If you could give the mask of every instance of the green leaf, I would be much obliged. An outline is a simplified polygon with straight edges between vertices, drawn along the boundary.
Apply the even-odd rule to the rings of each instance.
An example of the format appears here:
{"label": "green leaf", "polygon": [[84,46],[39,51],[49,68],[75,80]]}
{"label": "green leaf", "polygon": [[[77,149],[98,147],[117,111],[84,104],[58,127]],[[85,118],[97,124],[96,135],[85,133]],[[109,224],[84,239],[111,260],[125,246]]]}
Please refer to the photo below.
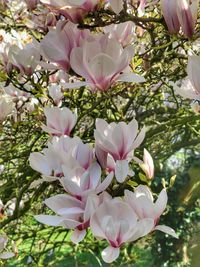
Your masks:
{"label": "green leaf", "polygon": [[148,183],[147,177],[143,174],[141,173],[139,173],[139,177],[141,181]]}
{"label": "green leaf", "polygon": [[139,185],[138,184],[138,183],[134,181],[131,181],[131,180],[126,183],[129,185],[133,188]]}

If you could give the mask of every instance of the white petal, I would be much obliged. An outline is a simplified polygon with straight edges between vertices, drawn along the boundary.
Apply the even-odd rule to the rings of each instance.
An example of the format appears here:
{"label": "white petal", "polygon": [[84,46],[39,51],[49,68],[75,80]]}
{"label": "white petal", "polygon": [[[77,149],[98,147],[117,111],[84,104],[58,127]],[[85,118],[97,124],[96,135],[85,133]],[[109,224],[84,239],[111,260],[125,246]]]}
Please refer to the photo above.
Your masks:
{"label": "white petal", "polygon": [[108,186],[109,186],[112,181],[114,174],[112,171],[111,174],[110,172],[107,176],[99,186],[97,187],[96,192],[97,194],[104,191],[105,190],[106,190]]}
{"label": "white petal", "polygon": [[178,239],[179,237],[178,236],[172,228],[164,225],[158,225],[153,229],[161,231]]}
{"label": "white petal", "polygon": [[73,243],[77,244],[83,240],[86,234],[86,230],[79,231],[78,229],[75,229],[72,234],[70,238]]}
{"label": "white petal", "polygon": [[62,219],[60,216],[46,215],[37,215],[33,217],[38,221],[38,222],[49,225],[50,226],[57,226],[61,223]]}
{"label": "white petal", "polygon": [[168,199],[166,189],[163,189],[160,193],[156,202],[155,203],[155,213],[157,218],[159,218],[161,216],[165,209],[167,204]]}
{"label": "white petal", "polygon": [[116,161],[115,174],[116,178],[119,183],[123,183],[127,176],[129,171],[129,165],[127,160],[118,160]]}
{"label": "white petal", "polygon": [[49,166],[49,164],[44,155],[38,152],[33,152],[35,153],[31,153],[29,159],[30,164],[31,168],[41,173],[46,175],[50,175],[51,174],[51,170]]}
{"label": "white petal", "polygon": [[139,220],[136,227],[135,226],[135,231],[132,235],[128,240],[128,242],[131,242],[137,240],[137,239],[146,235],[152,231],[154,227],[154,220],[150,218],[146,218]]}
{"label": "white petal", "polygon": [[15,256],[16,255],[12,252],[5,252],[0,254],[0,259],[8,259]]}
{"label": "white petal", "polygon": [[110,246],[108,247],[107,248],[103,250],[101,254],[104,261],[104,262],[109,263],[113,262],[114,261],[118,258],[120,253],[120,249],[119,248],[115,248]]}
{"label": "white petal", "polygon": [[134,149],[140,146],[140,145],[143,141],[145,137],[145,133],[146,131],[144,126],[142,129],[135,140],[133,144],[132,149]]}
{"label": "white petal", "polygon": [[126,82],[138,83],[142,83],[146,81],[144,77],[134,73],[124,73],[120,75],[117,80],[119,81]]}
{"label": "white petal", "polygon": [[91,84],[87,82],[74,82],[72,83],[64,83],[62,84],[64,89],[73,89],[83,87],[88,86]]}
{"label": "white petal", "polygon": [[91,60],[89,64],[89,67],[93,76],[93,77],[98,78],[104,79],[115,73],[115,63],[113,59],[109,56],[106,54],[100,53]]}
{"label": "white petal", "polygon": [[96,210],[99,205],[99,197],[96,195],[90,195],[87,200],[87,201],[85,209],[84,218],[84,222],[88,221]]}

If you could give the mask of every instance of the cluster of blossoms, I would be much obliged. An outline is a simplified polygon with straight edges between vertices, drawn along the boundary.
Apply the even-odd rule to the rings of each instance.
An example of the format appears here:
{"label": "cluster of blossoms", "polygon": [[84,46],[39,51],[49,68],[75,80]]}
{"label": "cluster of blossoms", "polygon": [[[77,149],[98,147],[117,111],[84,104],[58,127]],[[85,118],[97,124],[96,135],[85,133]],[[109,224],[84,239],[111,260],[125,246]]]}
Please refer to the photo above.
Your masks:
{"label": "cluster of blossoms", "polygon": [[66,192],[49,198],[43,202],[58,215],[40,215],[34,216],[38,221],[53,226],[62,226],[66,228],[74,230],[71,236],[71,240],[76,244],[83,240],[86,234],[86,230],[90,228],[94,236],[99,239],[106,239],[110,245],[102,252],[103,261],[108,262],[113,262],[119,255],[119,249],[125,243],[132,242],[149,233],[155,230],[159,230],[171,235],[177,237],[174,231],[169,227],[162,225],[158,225],[159,218],[166,208],[167,202],[167,196],[166,189],[163,189],[159,195],[157,200],[154,204],[152,194],[150,190],[147,186],[141,185],[135,188],[135,192],[126,189],[121,197],[112,197],[109,193],[111,188],[118,183],[119,186],[134,175],[128,164],[134,159],[139,162],[148,179],[152,179],[154,175],[154,165],[151,157],[147,150],[144,150],[144,157],[143,161],[133,157],[135,149],[140,145],[144,138],[145,134],[144,128],[138,133],[138,123],[134,118],[128,125],[125,122],[113,123],[108,124],[104,119],[96,119],[96,128],[94,133],[95,139],[95,148],[82,142],[80,138],[76,137],[70,137],[72,130],[76,123],[76,115],[71,112],[68,108],[48,107],[44,111],[47,121],[41,128],[52,136],[47,147],[41,152],[33,152],[30,156],[30,164],[32,168],[41,173],[42,177],[39,181],[34,182],[33,187],[44,181],[51,182],[57,180]]}
{"label": "cluster of blossoms", "polygon": [[[37,221],[52,226],[60,226],[72,230],[71,241],[77,244],[82,241],[90,229],[95,238],[108,240],[108,247],[102,251],[102,259],[109,264],[118,258],[122,246],[158,230],[177,238],[176,234],[173,229],[167,226],[157,224],[167,205],[167,195],[166,188],[162,189],[155,202],[150,188],[146,185],[139,185],[133,189],[128,182],[134,178],[133,164],[139,164],[149,182],[154,178],[154,162],[149,152],[145,148],[142,161],[134,155],[134,151],[141,145],[145,138],[145,126],[140,130],[136,119],[132,119],[127,123],[123,121],[107,123],[103,118],[96,118],[94,133],[94,144],[85,143],[78,137],[73,135],[73,131],[77,123],[77,115],[67,108],[62,102],[64,98],[64,92],[76,88],[87,87],[91,93],[104,93],[113,88],[120,82],[139,83],[146,83],[144,76],[132,60],[136,50],[141,49],[137,47],[138,28],[144,30],[130,20],[117,24],[103,25],[95,33],[84,27],[84,18],[92,12],[108,10],[116,20],[126,11],[131,16],[132,7],[140,18],[145,13],[145,9],[153,4],[145,0],[132,1],[110,0],[33,0],[15,1],[5,0],[0,2],[0,7],[4,9],[9,8],[15,14],[16,20],[22,20],[27,16],[26,24],[29,28],[37,29],[41,35],[37,40],[32,36],[26,33],[21,33],[0,31],[0,49],[1,69],[10,77],[17,77],[18,88],[13,85],[11,79],[5,84],[0,84],[0,123],[4,122],[8,116],[15,116],[22,112],[32,112],[37,105],[43,108],[47,123],[42,125],[42,130],[50,135],[47,145],[41,152],[34,152],[30,154],[29,160],[31,168],[41,174],[41,179],[34,181],[28,189],[32,190],[43,182],[55,183],[63,193],[52,196],[44,201],[47,207],[57,215],[35,215]],[[199,0],[194,0],[191,5],[188,0],[161,0],[161,10],[170,34],[183,33],[184,37],[191,38],[194,34],[199,4]],[[169,82],[177,94],[196,101],[195,108],[199,114],[200,88],[200,57],[196,55],[189,55],[187,71],[188,76],[177,84]],[[0,259],[12,257],[17,253],[4,251],[7,243],[7,236],[0,236]],[[42,97],[33,96],[37,84],[48,89]],[[0,202],[0,219],[3,218],[4,205]],[[48,78],[40,85],[44,73]],[[54,106],[49,106],[50,101]]]}

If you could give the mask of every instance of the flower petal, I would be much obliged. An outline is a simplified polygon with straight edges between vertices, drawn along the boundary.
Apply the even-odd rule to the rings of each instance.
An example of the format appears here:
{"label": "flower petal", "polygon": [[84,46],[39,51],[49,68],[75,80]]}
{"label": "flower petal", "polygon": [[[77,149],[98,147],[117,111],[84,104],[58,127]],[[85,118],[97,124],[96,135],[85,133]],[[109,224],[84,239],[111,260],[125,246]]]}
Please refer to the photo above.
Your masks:
{"label": "flower petal", "polygon": [[83,240],[86,234],[86,230],[85,229],[80,231],[77,229],[75,229],[72,234],[70,238],[73,243],[77,244]]}
{"label": "flower petal", "polygon": [[118,258],[120,253],[120,249],[119,248],[115,248],[110,246],[108,247],[107,248],[103,250],[101,254],[104,261],[104,262],[109,263],[113,262],[114,261]]}
{"label": "flower petal", "polygon": [[161,231],[178,239],[179,237],[178,236],[172,228],[164,225],[158,225],[153,229]]}
{"label": "flower petal", "polygon": [[115,170],[115,174],[116,178],[119,183],[123,183],[127,176],[129,171],[129,164],[127,160],[117,160],[116,163]]}
{"label": "flower petal", "polygon": [[146,81],[144,77],[140,75],[133,73],[124,73],[120,75],[117,80],[123,82],[129,82],[138,83],[142,83]]}
{"label": "flower petal", "polygon": [[49,225],[50,226],[60,226],[58,225],[62,222],[62,218],[60,216],[46,215],[37,215],[33,217],[38,221],[38,222]]}

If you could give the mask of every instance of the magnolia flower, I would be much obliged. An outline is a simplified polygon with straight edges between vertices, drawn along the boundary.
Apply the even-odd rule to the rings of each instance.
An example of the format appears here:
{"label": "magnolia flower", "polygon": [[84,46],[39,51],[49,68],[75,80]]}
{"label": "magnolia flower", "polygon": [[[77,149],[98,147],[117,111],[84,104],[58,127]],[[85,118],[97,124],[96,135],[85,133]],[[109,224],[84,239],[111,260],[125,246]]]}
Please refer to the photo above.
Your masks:
{"label": "magnolia flower", "polygon": [[180,29],[180,25],[181,26],[184,33],[187,37],[191,37],[192,36],[194,32],[195,24],[197,17],[197,13],[199,5],[199,0],[193,0],[191,4],[190,5],[189,0],[161,0],[161,8],[167,25],[170,32],[171,33],[178,33]]}
{"label": "magnolia flower", "polygon": [[75,229],[71,237],[71,241],[77,244],[78,243],[83,240],[86,234],[86,230],[90,224],[90,219],[92,215],[97,208],[99,204],[100,200],[98,196],[94,195],[89,196],[86,201],[81,201],[74,197],[65,194],[61,194],[48,198],[44,202],[50,209],[54,211],[57,215],[39,215],[35,216],[35,219],[40,222],[52,226],[62,226],[68,229]]}
{"label": "magnolia flower", "polygon": [[38,64],[40,59],[39,47],[39,43],[35,40],[32,41],[34,42],[26,44],[21,50],[18,46],[14,45],[10,46],[9,50],[8,57],[10,61],[13,65],[14,67],[18,68],[21,74],[30,75],[32,75]]}
{"label": "magnolia flower", "polygon": [[160,193],[156,202],[154,203],[153,195],[152,194],[148,187],[143,185],[140,185],[136,188],[134,193],[128,190],[125,190],[125,196],[124,198],[126,202],[127,202],[137,215],[139,219],[150,218],[154,220],[154,223],[152,227],[152,230],[159,230],[176,238],[178,238],[176,234],[173,229],[167,226],[163,225],[157,225],[160,218],[166,207],[168,198],[167,197],[166,189],[163,189]]}
{"label": "magnolia flower", "polygon": [[13,65],[9,57],[9,51],[11,46],[15,45],[21,49],[23,49],[23,42],[30,38],[31,37],[26,35],[28,34],[24,32],[25,31],[19,33],[12,29],[11,30],[9,33],[4,31],[3,29],[1,30],[0,31],[1,40],[0,43],[0,60],[3,66],[3,68],[9,75],[12,70],[14,66]]}
{"label": "magnolia flower", "polygon": [[102,167],[104,168],[108,167],[110,169],[115,171],[115,175],[118,182],[122,183],[125,179],[129,173],[129,168],[128,163],[132,158],[132,154],[135,149],[140,146],[145,136],[145,128],[143,128],[137,137],[138,129],[138,123],[134,118],[128,125],[124,122],[114,123],[109,124],[102,119],[96,119],[96,129],[94,133],[95,139],[95,143],[96,155]]}
{"label": "magnolia flower", "polygon": [[126,242],[132,242],[145,235],[149,233],[153,226],[153,220],[148,218],[148,219],[137,220],[137,216],[133,210],[125,203],[119,199],[112,199],[114,200],[105,201],[100,205],[94,213],[91,218],[90,223],[91,230],[94,236],[99,239],[106,239],[109,243],[108,247],[102,251],[102,257],[105,262],[110,263],[117,259],[119,255],[120,251],[120,247]]}
{"label": "magnolia flower", "polygon": [[8,242],[8,239],[6,235],[2,235],[1,237],[0,235],[0,259],[8,259],[15,256],[15,253],[11,252],[4,251]]}
{"label": "magnolia flower", "polygon": [[74,176],[64,165],[63,168],[64,177],[62,179],[61,177],[61,182],[65,190],[71,194],[79,199],[86,197],[92,193],[98,194],[103,191],[107,189],[107,188],[110,184],[113,178],[113,173],[111,172],[101,183],[101,169],[98,163],[94,162],[83,174],[81,173],[76,173]]}
{"label": "magnolia flower", "polygon": [[4,95],[5,96],[0,96],[0,122],[1,122],[6,119],[6,117],[12,113],[14,106],[12,102],[9,98]]}
{"label": "magnolia flower", "polygon": [[58,14],[58,12],[62,15],[63,15],[68,19],[74,23],[78,23],[82,21],[85,15],[90,12],[96,10],[99,0],[40,0],[42,3],[46,5],[51,9],[57,12]]}
{"label": "magnolia flower", "polygon": [[36,152],[31,153],[30,158],[29,156],[30,165],[32,168],[42,174],[45,181],[53,181],[63,176],[63,166],[65,166],[65,170],[68,169],[69,173],[72,177],[77,173],[82,174],[88,169],[94,160],[94,156],[93,149],[88,146],[89,145],[83,143],[78,137],[71,138],[67,136],[63,136],[59,138],[57,137],[53,137],[52,141],[48,143],[48,147],[43,150],[42,153]]}
{"label": "magnolia flower", "polygon": [[[81,76],[85,78],[86,83],[78,84],[79,88],[82,85],[89,85],[93,91],[99,90],[104,91],[108,90],[114,83],[118,81],[131,82],[143,82],[146,80],[140,76],[133,73],[125,73],[133,56],[133,50],[131,46],[124,48],[117,42],[115,38],[109,38],[109,33],[100,37],[99,36],[94,40],[84,41],[81,47],[77,47],[73,49],[71,55],[70,60],[71,66],[74,71]],[[74,83],[74,87],[76,87],[77,83]]]}
{"label": "magnolia flower", "polygon": [[141,168],[144,172],[147,178],[149,179],[153,179],[154,175],[154,163],[152,158],[149,152],[145,149],[144,148],[143,161],[135,157],[134,156],[134,160],[138,163],[139,163],[139,164]]}
{"label": "magnolia flower", "polygon": [[200,56],[193,55],[195,56],[189,56],[188,64],[187,67],[187,71],[188,77],[182,81],[182,85],[183,86],[179,87],[175,84],[171,84],[173,85],[176,92],[183,97],[186,98],[197,100],[200,100],[200,79],[199,75],[200,71]]}
{"label": "magnolia flower", "polygon": [[130,44],[131,44],[135,37],[135,24],[131,21],[127,21],[129,22],[126,22],[118,24],[112,24],[103,28],[103,29],[105,33],[109,33],[109,37],[112,38],[114,38],[124,47]]}
{"label": "magnolia flower", "polygon": [[[41,42],[41,46],[42,52],[46,59],[54,63],[60,68],[66,71],[70,70],[70,56],[71,52],[74,47],[80,46],[81,43],[83,39],[87,38],[89,35],[89,31],[87,30],[79,30],[76,25],[70,22],[62,21],[58,21],[57,26],[56,24],[56,29],[51,29]],[[55,66],[53,65],[48,67],[55,68]],[[45,66],[43,67],[49,66],[44,64],[40,64]]]}
{"label": "magnolia flower", "polygon": [[52,135],[59,136],[66,135],[70,135],[71,132],[75,125],[77,120],[77,116],[71,112],[68,108],[64,107],[63,108],[55,107],[46,107],[48,108],[44,108],[44,113],[46,117],[47,123],[47,125],[43,125],[42,128],[44,131]]}

